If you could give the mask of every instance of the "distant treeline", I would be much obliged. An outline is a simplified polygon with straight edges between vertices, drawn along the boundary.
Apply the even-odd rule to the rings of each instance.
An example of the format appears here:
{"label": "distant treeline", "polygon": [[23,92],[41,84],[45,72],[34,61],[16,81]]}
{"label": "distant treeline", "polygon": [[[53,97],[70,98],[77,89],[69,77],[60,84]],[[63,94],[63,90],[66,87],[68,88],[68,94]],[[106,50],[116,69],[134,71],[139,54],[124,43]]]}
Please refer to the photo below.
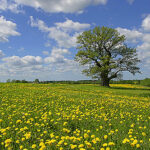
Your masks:
{"label": "distant treeline", "polygon": [[[62,84],[100,84],[100,80],[86,80],[70,81],[39,81],[39,79],[35,79],[34,81],[18,80],[12,80],[8,79],[7,82],[8,83],[38,83],[47,84],[51,83]],[[145,78],[147,79],[139,80],[126,80],[112,81],[114,80],[110,81],[110,84],[135,84],[147,86],[150,86],[150,78]]]}

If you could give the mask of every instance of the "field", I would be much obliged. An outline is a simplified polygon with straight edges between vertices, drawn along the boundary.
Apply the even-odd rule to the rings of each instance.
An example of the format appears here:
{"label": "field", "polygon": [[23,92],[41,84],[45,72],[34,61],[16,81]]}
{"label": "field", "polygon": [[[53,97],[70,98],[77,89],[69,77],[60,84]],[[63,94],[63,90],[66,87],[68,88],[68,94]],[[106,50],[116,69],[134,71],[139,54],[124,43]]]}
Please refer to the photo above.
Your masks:
{"label": "field", "polygon": [[68,150],[73,149],[78,150],[131,150],[135,149],[142,150],[150,150],[150,144],[150,88],[134,85],[111,85],[111,88],[105,88],[98,85],[88,85],[50,84],[25,84],[1,83],[0,86],[0,150],[29,150],[33,149],[37,150]]}

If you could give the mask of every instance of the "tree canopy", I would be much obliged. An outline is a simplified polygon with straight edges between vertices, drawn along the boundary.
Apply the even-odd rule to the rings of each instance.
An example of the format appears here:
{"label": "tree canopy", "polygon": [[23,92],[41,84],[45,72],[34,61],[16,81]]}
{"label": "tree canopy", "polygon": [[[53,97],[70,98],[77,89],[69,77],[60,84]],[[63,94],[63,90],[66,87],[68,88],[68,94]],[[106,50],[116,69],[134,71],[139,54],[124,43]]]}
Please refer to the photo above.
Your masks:
{"label": "tree canopy", "polygon": [[127,71],[133,74],[138,73],[140,72],[137,63],[140,61],[137,56],[136,50],[137,49],[128,47],[125,43],[125,36],[120,34],[117,30],[111,28],[105,27],[96,27],[92,30],[85,31],[77,37],[78,48],[77,46],[78,51],[75,57],[75,60],[79,62],[81,65],[85,65],[87,69],[84,69],[83,72],[85,75],[90,76],[93,78],[96,78],[101,79],[101,85],[104,86],[109,86],[109,82],[113,79],[119,77],[122,73],[123,71]]}

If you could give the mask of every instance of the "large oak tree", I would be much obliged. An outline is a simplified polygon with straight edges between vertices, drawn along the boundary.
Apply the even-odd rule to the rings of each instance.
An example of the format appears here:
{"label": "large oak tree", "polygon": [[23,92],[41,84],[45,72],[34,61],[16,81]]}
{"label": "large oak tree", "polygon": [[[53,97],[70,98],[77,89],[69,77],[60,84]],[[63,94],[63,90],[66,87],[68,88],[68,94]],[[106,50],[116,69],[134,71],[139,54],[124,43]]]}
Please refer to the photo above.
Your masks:
{"label": "large oak tree", "polygon": [[137,49],[128,47],[125,43],[125,37],[124,35],[120,35],[118,31],[114,29],[106,27],[96,27],[92,30],[85,31],[77,37],[77,41],[78,45],[77,50],[78,48],[78,53],[76,54],[75,59],[77,61],[82,65],[85,65],[87,69],[84,69],[82,72],[88,76],[93,76],[91,77],[101,79],[101,85],[104,86],[109,86],[109,81],[117,77],[122,74],[123,71],[127,71],[133,74],[138,73],[140,72],[138,67],[137,66],[138,61],[139,63],[139,58],[138,60],[136,50]]}

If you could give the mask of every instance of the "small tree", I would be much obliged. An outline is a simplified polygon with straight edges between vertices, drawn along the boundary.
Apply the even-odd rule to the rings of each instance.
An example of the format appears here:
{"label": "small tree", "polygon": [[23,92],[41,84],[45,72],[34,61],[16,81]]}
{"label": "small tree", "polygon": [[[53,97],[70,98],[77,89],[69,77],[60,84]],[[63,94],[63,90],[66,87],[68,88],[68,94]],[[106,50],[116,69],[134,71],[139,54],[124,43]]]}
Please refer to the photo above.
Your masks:
{"label": "small tree", "polygon": [[11,79],[7,79],[7,81],[5,82],[10,83],[11,81]]}
{"label": "small tree", "polygon": [[75,59],[77,61],[82,65],[87,65],[85,66],[89,69],[84,69],[82,72],[88,76],[93,76],[91,77],[101,79],[101,85],[104,86],[109,86],[109,82],[113,79],[118,77],[121,76],[123,71],[128,71],[133,74],[138,73],[139,73],[139,67],[136,66],[139,61],[137,57],[136,49],[127,47],[124,42],[125,42],[125,36],[119,34],[117,30],[111,28],[105,27],[96,27],[92,30],[86,31],[79,35],[77,39],[77,43],[79,44],[77,48],[78,49],[78,53],[76,54]]}
{"label": "small tree", "polygon": [[35,79],[34,83],[39,83],[39,79]]}

